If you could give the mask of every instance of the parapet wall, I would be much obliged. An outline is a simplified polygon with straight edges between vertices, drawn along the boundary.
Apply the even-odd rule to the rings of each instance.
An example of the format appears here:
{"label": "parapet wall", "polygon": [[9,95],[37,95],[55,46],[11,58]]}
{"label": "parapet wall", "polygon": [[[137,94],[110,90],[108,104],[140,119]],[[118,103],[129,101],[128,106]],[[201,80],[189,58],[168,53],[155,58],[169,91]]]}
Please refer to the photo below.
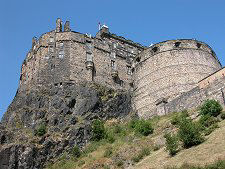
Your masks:
{"label": "parapet wall", "polygon": [[133,77],[134,79],[134,96],[133,100],[135,108],[138,112],[140,116],[150,116],[154,115],[154,110],[159,103],[163,100],[165,102],[169,102],[175,98],[197,86],[199,81],[204,78],[208,76],[217,70],[221,69],[221,65],[217,58],[215,54],[209,46],[201,42],[194,40],[172,40],[159,43],[143,51],[140,55],[136,56],[135,61],[135,69]]}

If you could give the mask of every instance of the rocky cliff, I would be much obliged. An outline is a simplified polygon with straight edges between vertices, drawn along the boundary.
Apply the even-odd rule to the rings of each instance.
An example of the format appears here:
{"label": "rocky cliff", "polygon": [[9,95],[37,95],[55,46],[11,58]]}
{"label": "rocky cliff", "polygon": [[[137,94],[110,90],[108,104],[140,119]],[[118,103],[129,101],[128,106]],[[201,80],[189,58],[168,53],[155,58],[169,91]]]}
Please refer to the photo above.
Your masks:
{"label": "rocky cliff", "polygon": [[[98,119],[106,120],[114,118],[121,119],[125,118],[131,111],[131,99],[130,92],[115,90],[91,83],[76,84],[68,83],[62,83],[57,86],[53,85],[38,87],[29,91],[18,91],[15,97],[4,116],[0,125],[0,169],[26,169],[43,168],[47,162],[53,161],[55,157],[57,157],[64,152],[70,152],[72,148],[76,145],[82,148],[90,141],[92,134],[91,125],[93,120]],[[42,134],[38,133],[41,127],[42,127]]]}

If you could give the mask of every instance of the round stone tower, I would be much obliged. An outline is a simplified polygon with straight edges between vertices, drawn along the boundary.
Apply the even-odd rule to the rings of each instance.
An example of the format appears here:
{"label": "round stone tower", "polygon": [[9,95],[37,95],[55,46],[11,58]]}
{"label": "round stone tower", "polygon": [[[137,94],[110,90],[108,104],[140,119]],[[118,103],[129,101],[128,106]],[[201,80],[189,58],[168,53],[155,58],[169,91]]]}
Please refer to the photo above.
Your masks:
{"label": "round stone tower", "polygon": [[142,52],[135,58],[133,78],[134,78],[134,107],[138,112],[140,116],[145,117],[150,117],[155,115],[156,109],[159,104],[168,102],[181,94],[190,90],[197,86],[197,83],[202,79],[213,73],[218,70],[221,69],[221,65],[214,52],[208,45],[202,42],[194,40],[187,40],[184,39],[180,40],[171,40],[162,42],[154,45],[150,47]]}

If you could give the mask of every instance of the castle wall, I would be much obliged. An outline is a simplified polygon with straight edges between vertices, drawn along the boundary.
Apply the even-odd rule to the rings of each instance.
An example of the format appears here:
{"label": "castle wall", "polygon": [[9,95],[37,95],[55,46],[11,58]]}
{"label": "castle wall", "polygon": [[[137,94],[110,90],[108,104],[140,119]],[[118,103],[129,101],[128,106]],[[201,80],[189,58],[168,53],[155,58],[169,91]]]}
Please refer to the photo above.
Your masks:
{"label": "castle wall", "polygon": [[[164,105],[165,107],[165,113],[176,112],[183,111],[181,110],[188,109],[194,109],[201,105],[205,100],[210,99],[214,99],[220,102],[220,103],[224,108],[225,106],[225,97],[224,99],[225,88],[224,83],[225,85],[225,77],[223,76],[218,76],[218,74],[223,73],[225,70],[225,68],[222,69],[216,73],[213,74],[206,79],[215,79],[211,81],[209,81],[211,82],[203,87],[202,86],[202,81],[198,83],[198,86],[169,102]],[[154,110],[158,113],[157,110],[158,109]],[[206,80],[205,78],[204,82]]]}
{"label": "castle wall", "polygon": [[91,81],[118,89],[129,89],[132,85],[133,79],[132,81],[131,63],[135,56],[142,51],[144,47],[131,41],[127,40],[123,37],[119,37],[113,34],[109,33],[108,28],[103,27],[94,38],[77,32],[70,31],[69,24],[67,21],[66,29],[62,30],[62,24],[60,19],[57,19],[56,30],[43,34],[38,40],[33,37],[32,43],[32,47],[27,56],[22,66],[20,84],[20,90],[28,90],[37,86],[46,85],[53,83],[56,85],[60,85],[64,82],[78,83],[86,81]]}
{"label": "castle wall", "polygon": [[215,81],[224,77],[225,75],[225,68],[221,69],[220,70],[205,78],[198,83],[198,86],[202,89],[206,88]]}
{"label": "castle wall", "polygon": [[202,79],[213,73],[221,68],[221,65],[218,60],[211,48],[207,45],[201,42],[193,40],[178,40],[174,41],[172,40],[157,44],[144,51],[144,52],[136,57],[136,63],[134,77],[134,83],[135,87],[134,96],[134,107],[138,112],[140,116],[150,116],[154,115],[154,110],[156,106],[161,100],[163,98],[168,102],[169,102],[183,93],[188,91],[197,86],[198,82]]}

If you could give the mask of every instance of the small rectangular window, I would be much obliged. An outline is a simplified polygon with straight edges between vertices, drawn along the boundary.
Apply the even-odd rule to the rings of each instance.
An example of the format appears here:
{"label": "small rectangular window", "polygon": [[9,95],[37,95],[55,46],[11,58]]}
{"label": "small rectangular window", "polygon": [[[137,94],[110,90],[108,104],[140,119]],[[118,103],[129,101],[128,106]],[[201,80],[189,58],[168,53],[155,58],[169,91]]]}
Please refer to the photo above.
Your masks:
{"label": "small rectangular window", "polygon": [[91,53],[87,53],[86,56],[86,61],[94,62],[93,61],[93,55]]}
{"label": "small rectangular window", "polygon": [[54,38],[52,37],[50,37],[49,42],[52,42],[50,43],[54,42]]}
{"label": "small rectangular window", "polygon": [[111,60],[111,66],[113,70],[116,70],[116,65],[114,60]]}
{"label": "small rectangular window", "polygon": [[116,53],[115,52],[111,52],[110,56],[112,59],[116,59]]}
{"label": "small rectangular window", "polygon": [[128,75],[132,75],[132,73],[131,66],[127,66],[127,73]]}
{"label": "small rectangular window", "polygon": [[52,53],[54,52],[54,50],[53,46],[49,46],[49,52]]}
{"label": "small rectangular window", "polygon": [[59,57],[60,59],[64,58],[64,51],[62,50],[60,51],[59,52]]}
{"label": "small rectangular window", "polygon": [[63,42],[60,42],[60,45],[59,45],[61,49],[65,46],[64,45]]}

